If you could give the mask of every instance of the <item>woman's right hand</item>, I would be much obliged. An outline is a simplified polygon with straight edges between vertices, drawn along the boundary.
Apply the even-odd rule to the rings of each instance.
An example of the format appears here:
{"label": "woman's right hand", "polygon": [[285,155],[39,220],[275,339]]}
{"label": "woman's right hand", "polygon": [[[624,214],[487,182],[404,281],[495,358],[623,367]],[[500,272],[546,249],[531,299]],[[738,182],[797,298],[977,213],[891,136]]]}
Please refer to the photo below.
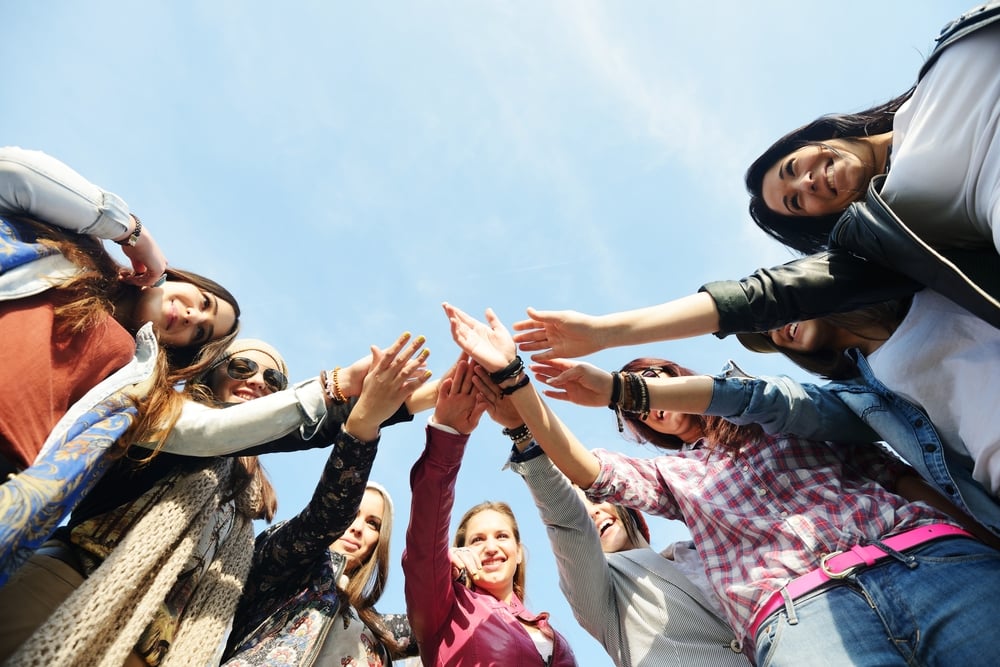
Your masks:
{"label": "woman's right hand", "polygon": [[496,372],[506,367],[516,357],[516,347],[510,334],[499,319],[491,309],[487,309],[486,314],[487,323],[480,322],[457,307],[444,302],[443,307],[450,321],[453,339],[465,353],[490,372]]}
{"label": "woman's right hand", "polygon": [[546,396],[584,406],[595,407],[605,407],[609,405],[613,384],[611,374],[589,363],[572,361],[561,359],[554,359],[544,364],[532,364],[530,368],[536,378],[544,383],[547,387],[543,392]]}
{"label": "woman's right hand", "polygon": [[392,415],[411,394],[431,377],[431,372],[426,369],[425,363],[430,350],[421,349],[425,341],[424,336],[419,336],[408,345],[410,333],[404,333],[387,349],[381,350],[376,346],[371,346],[372,358],[371,367],[365,377],[358,402],[352,409],[344,428],[356,438],[367,442],[378,438],[380,424]]}
{"label": "woman's right hand", "polygon": [[599,338],[600,328],[596,317],[570,310],[556,311],[539,311],[528,307],[527,312],[529,319],[513,323],[513,329],[517,332],[513,338],[522,352],[536,352],[530,357],[537,362],[546,362],[556,358],[575,358],[598,352],[606,347]]}
{"label": "woman's right hand", "polygon": [[139,286],[153,286],[163,276],[168,264],[167,260],[148,228],[143,227],[135,246],[121,245],[123,253],[130,259],[132,266],[131,272],[126,271],[122,276],[122,281]]}

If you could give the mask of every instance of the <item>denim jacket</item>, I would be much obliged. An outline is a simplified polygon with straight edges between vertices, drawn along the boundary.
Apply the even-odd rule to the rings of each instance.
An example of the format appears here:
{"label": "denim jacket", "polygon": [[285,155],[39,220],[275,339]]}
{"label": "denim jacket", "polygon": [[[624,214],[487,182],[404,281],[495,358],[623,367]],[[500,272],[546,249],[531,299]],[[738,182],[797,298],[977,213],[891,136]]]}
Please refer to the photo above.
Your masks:
{"label": "denim jacket", "polygon": [[866,359],[857,349],[849,351],[861,374],[854,380],[823,385],[801,384],[787,377],[749,377],[731,362],[722,376],[716,377],[712,399],[706,414],[718,415],[737,424],[758,423],[769,433],[782,433],[815,439],[849,441],[884,441],[922,476],[955,504],[995,534],[1000,535],[1000,502],[972,477],[972,462],[969,457],[947,449],[924,411],[888,389],[876,379]]}

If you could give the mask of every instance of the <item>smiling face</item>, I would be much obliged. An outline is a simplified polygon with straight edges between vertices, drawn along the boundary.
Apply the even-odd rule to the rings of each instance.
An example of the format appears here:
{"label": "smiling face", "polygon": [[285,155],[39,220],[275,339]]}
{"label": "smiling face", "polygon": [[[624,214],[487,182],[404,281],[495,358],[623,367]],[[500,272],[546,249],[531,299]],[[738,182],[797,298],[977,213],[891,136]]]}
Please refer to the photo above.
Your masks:
{"label": "smiling face", "polygon": [[274,390],[264,380],[263,373],[269,369],[278,370],[278,365],[272,357],[259,350],[247,350],[240,352],[237,356],[249,359],[257,363],[258,371],[250,377],[245,379],[231,378],[227,370],[228,360],[218,365],[212,372],[210,380],[210,386],[215,399],[223,403],[240,403],[271,394]]}
{"label": "smiling face", "polygon": [[767,335],[775,346],[787,350],[808,353],[823,349],[829,345],[832,338],[833,328],[825,324],[820,320],[809,320],[801,322],[791,323],[777,329],[769,331]]}
{"label": "smiling face", "polygon": [[163,345],[171,347],[184,347],[203,344],[223,337],[233,330],[236,322],[236,314],[232,304],[188,282],[168,280],[162,286],[144,288],[139,295],[133,318],[136,323],[152,322],[158,338]]}
{"label": "smiling face", "polygon": [[769,209],[782,215],[798,217],[810,217],[827,215],[844,211],[850,203],[862,197],[869,182],[875,174],[872,165],[873,158],[859,142],[840,139],[833,139],[820,144],[811,144],[798,149],[775,163],[766,173],[763,179],[761,191],[762,198]]}
{"label": "smiling face", "polygon": [[614,553],[634,548],[626,530],[620,519],[616,509],[613,504],[606,502],[592,503],[581,490],[577,489],[600,536],[601,545],[603,553]]}
{"label": "smiling face", "polygon": [[381,494],[372,489],[366,489],[356,517],[350,527],[329,547],[332,551],[342,554],[348,559],[345,569],[347,574],[352,574],[369,558],[378,544],[380,538],[385,509],[385,503]]}
{"label": "smiling face", "polygon": [[492,509],[485,509],[473,515],[466,523],[464,546],[468,547],[476,553],[480,560],[482,567],[479,578],[475,581],[477,587],[485,590],[501,601],[509,602],[514,589],[515,573],[523,558],[522,548],[517,539],[513,525],[508,517]]}

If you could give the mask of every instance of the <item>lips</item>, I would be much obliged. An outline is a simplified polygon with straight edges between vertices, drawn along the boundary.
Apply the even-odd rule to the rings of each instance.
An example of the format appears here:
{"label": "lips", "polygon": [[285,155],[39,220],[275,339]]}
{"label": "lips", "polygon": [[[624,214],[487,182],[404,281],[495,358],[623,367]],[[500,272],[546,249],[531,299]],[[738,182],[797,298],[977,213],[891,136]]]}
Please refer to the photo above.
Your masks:
{"label": "lips", "polygon": [[615,523],[613,519],[608,518],[604,521],[598,526],[599,534],[603,536],[606,530],[610,528]]}
{"label": "lips", "polygon": [[177,319],[176,302],[172,300],[170,301],[167,315],[167,320],[165,328],[166,331],[169,331]]}
{"label": "lips", "polygon": [[830,192],[835,196],[838,194],[835,181],[835,173],[833,159],[830,159],[824,171],[827,186]]}

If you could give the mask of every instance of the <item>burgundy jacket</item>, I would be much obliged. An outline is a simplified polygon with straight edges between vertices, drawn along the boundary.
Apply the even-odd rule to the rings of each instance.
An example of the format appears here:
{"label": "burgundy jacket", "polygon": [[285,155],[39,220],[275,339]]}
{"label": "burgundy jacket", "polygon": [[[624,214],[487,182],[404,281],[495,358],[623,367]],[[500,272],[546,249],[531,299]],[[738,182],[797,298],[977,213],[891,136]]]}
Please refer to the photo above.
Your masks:
{"label": "burgundy jacket", "polygon": [[[509,605],[487,593],[468,588],[452,579],[452,568],[449,556],[449,524],[454,501],[455,483],[468,436],[451,434],[428,425],[425,450],[411,470],[411,512],[402,564],[405,577],[405,594],[408,614],[424,665],[516,667],[550,665],[554,667],[569,667],[577,664],[568,642],[547,623],[548,613],[531,614],[514,595]],[[544,663],[534,643],[518,619],[532,622],[553,639],[554,645],[550,662]]]}

